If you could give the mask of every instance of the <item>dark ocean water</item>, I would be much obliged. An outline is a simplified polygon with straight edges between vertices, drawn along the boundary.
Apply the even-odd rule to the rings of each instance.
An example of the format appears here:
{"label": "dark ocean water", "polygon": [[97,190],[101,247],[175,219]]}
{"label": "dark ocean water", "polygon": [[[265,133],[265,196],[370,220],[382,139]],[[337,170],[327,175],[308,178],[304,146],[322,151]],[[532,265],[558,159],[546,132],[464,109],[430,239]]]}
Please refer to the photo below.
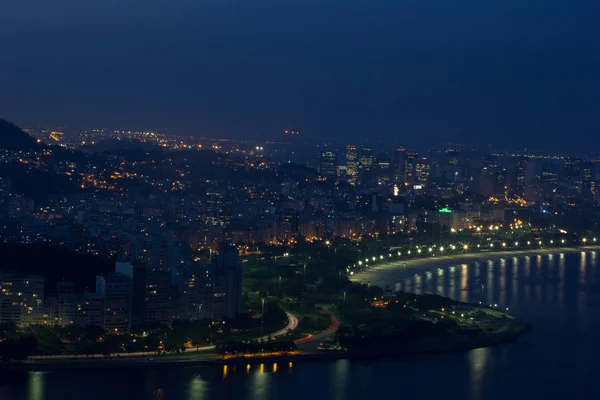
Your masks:
{"label": "dark ocean water", "polygon": [[404,398],[408,397],[454,399],[600,399],[600,291],[596,251],[578,253],[512,257],[467,265],[452,265],[406,277],[406,271],[399,271],[393,282],[403,289],[419,293],[434,292],[460,300],[496,304],[533,325],[532,331],[514,343],[462,353],[360,362],[341,360],[337,362],[251,365],[250,369],[227,367],[177,368],[169,370],[91,371],[5,374],[0,377],[0,400],[47,400],[70,399],[111,400],[134,399],[147,400],[248,399],[347,399]]}

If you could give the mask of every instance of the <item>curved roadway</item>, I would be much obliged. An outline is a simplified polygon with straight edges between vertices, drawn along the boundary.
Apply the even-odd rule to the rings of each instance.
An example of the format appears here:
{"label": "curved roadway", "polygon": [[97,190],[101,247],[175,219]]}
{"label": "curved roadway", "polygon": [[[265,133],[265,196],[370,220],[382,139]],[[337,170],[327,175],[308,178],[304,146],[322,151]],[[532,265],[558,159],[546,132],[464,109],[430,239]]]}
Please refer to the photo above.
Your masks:
{"label": "curved roadway", "polygon": [[[99,354],[92,355],[61,355],[39,356],[32,356],[27,359],[32,360],[49,360],[72,359],[85,359],[96,358],[105,359],[113,355],[107,356]],[[269,337],[274,338],[287,334],[288,332],[296,329],[298,325],[298,320],[296,316],[288,312],[286,312],[288,323],[286,327],[274,333],[261,337],[257,338],[257,340],[268,340]],[[145,356],[152,357],[156,356],[156,352],[135,352],[133,353],[118,353],[118,358],[135,357],[141,357]],[[215,349],[215,345],[210,346],[206,346],[186,349],[185,354],[195,352],[201,352]]]}

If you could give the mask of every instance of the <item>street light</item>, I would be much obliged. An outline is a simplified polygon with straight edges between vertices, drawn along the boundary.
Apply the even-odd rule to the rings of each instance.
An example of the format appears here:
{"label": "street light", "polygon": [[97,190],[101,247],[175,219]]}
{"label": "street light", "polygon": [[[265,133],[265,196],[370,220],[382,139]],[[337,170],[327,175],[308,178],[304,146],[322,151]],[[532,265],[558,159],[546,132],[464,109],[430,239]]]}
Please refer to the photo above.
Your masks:
{"label": "street light", "polygon": [[502,244],[503,247],[506,247],[506,243],[504,241]]}
{"label": "street light", "polygon": [[465,251],[468,250],[468,245],[466,244],[462,246],[464,247],[463,248]]}
{"label": "street light", "polygon": [[342,320],[344,319],[345,313],[346,294],[348,292],[344,291],[343,294],[343,305],[342,316]]}
{"label": "street light", "polygon": [[421,249],[420,248],[417,250],[418,254],[422,253],[421,252]]}
{"label": "street light", "polygon": [[440,247],[439,251],[440,249],[440,253],[441,251],[443,254],[444,248],[445,247]]}
{"label": "street light", "polygon": [[516,247],[520,244],[518,242],[515,242],[515,247]]}
{"label": "street light", "polygon": [[266,299],[262,298],[262,305],[261,310],[262,308],[261,315],[261,343],[263,340],[263,336],[264,318],[264,310],[265,300]]}

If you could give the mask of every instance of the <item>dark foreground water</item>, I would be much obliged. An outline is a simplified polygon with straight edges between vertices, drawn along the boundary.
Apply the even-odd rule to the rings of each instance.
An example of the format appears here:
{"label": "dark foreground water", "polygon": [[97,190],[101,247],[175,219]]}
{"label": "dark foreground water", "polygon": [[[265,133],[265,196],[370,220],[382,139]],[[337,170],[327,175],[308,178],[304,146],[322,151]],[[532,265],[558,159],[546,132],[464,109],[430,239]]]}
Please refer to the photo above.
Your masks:
{"label": "dark foreground water", "polygon": [[418,293],[434,292],[461,300],[497,304],[534,325],[533,331],[514,343],[492,348],[474,350],[466,353],[361,362],[345,361],[299,364],[263,364],[235,370],[230,367],[179,368],[170,370],[138,370],[111,372],[102,371],[13,374],[0,376],[0,399],[25,400],[87,399],[94,400],[148,399],[175,400],[224,399],[335,399],[419,398],[466,399],[600,399],[600,292],[596,252],[519,257],[464,265],[449,266],[413,276],[415,272],[398,271],[393,284]]}

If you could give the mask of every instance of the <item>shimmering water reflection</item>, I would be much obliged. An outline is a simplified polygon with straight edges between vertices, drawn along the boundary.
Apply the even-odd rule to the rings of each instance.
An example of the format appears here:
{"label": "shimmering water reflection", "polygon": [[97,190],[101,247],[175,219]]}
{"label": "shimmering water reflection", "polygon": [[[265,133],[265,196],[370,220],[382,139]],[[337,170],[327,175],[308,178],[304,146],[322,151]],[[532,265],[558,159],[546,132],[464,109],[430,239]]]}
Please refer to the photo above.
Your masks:
{"label": "shimmering water reflection", "polygon": [[0,374],[0,399],[23,400],[61,400],[65,399],[118,400],[274,399],[347,399],[386,398],[392,395],[404,397],[466,399],[599,399],[600,361],[600,292],[596,251],[512,257],[468,264],[440,265],[420,270],[402,267],[397,271],[382,271],[387,286],[417,293],[434,293],[465,301],[496,305],[531,323],[534,327],[533,331],[515,343],[464,353],[356,362],[346,360],[318,363],[286,363],[197,368],[178,368],[167,370],[92,371],[10,374]]}

